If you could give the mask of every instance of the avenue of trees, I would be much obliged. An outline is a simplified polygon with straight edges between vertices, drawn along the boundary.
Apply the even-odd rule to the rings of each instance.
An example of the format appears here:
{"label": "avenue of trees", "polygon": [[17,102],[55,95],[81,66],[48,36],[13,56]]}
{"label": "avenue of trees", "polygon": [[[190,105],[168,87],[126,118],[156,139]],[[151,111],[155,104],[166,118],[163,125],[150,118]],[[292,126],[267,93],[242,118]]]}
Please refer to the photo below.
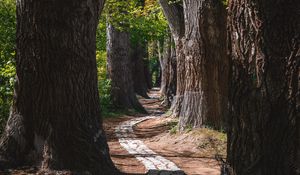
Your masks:
{"label": "avenue of trees", "polygon": [[39,165],[41,169],[68,170],[79,173],[89,172],[94,175],[102,174],[111,175],[121,174],[115,167],[110,157],[105,134],[102,124],[104,116],[113,111],[126,110],[147,113],[137,98],[150,98],[147,93],[150,88],[159,86],[163,106],[169,108],[170,117],[179,118],[178,130],[183,131],[188,128],[210,127],[227,133],[228,144],[227,153],[228,175],[300,175],[300,99],[299,95],[300,75],[299,69],[300,61],[300,0],[231,0],[227,1],[215,0],[89,0],[73,1],[69,0],[33,1],[19,0],[15,2],[8,0],[2,0],[0,4],[0,120],[2,135],[0,142],[0,169],[14,168],[26,165]]}

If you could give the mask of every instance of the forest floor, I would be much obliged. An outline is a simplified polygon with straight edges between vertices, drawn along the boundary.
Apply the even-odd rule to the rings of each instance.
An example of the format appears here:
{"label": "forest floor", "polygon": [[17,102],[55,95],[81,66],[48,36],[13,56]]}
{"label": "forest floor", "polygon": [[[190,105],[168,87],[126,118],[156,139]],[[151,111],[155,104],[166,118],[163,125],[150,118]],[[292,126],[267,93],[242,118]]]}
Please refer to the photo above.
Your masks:
{"label": "forest floor", "polygon": [[[180,133],[176,131],[177,119],[168,117],[166,109],[162,107],[158,89],[154,89],[149,92],[150,99],[139,98],[139,100],[148,112],[150,114],[144,115],[139,114],[131,115],[125,115],[114,118],[108,118],[104,120],[104,126],[108,138],[108,142],[112,158],[115,164],[122,172],[130,174],[144,174],[148,171],[150,166],[145,161],[145,159],[150,160],[151,158],[156,169],[163,169],[164,166],[159,167],[159,162],[152,158],[157,156],[162,157],[176,164],[177,167],[189,175],[220,175],[220,167],[217,161],[214,159],[215,155],[220,155],[225,156],[226,150],[226,134],[205,128],[193,130],[189,129]],[[154,155],[139,154],[140,149],[133,146],[130,147],[130,144],[124,145],[123,138],[118,137],[117,128],[131,121],[138,121],[140,117],[141,122],[133,122],[132,131],[128,131],[128,126],[125,125],[127,137],[129,132],[133,132],[134,139],[139,141],[139,144],[144,143],[150,151],[141,151],[147,153],[152,152],[156,154]]]}
{"label": "forest floor", "polygon": [[[176,129],[178,120],[168,116],[167,110],[161,106],[161,102],[158,88],[149,92],[150,99],[140,98],[139,100],[148,112],[147,115],[139,114],[125,115],[110,117],[104,119],[104,127],[106,132],[111,155],[112,159],[119,170],[126,174],[135,175],[140,175],[145,174],[154,175],[159,174],[154,171],[148,171],[152,169],[157,170],[172,170],[161,174],[168,175],[181,175],[183,171],[188,175],[220,175],[220,167],[218,163],[215,159],[215,155],[221,155],[225,158],[226,150],[226,134],[205,128],[199,129],[188,129],[180,134]],[[33,174],[44,175],[46,174],[51,175],[57,174],[64,175],[69,175],[72,173],[66,172],[41,172],[37,173],[38,169],[31,167],[24,167],[20,169],[1,172],[0,175],[35,175]],[[167,173],[178,169],[177,173]]]}

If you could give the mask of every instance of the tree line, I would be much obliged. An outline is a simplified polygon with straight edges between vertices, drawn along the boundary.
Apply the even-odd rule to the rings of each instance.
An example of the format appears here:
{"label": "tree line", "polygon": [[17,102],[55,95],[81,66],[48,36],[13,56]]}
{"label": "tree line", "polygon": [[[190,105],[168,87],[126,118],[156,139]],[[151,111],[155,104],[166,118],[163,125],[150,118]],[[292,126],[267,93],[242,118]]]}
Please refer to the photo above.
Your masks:
{"label": "tree line", "polygon": [[[96,43],[96,34],[100,15],[106,3],[105,14],[107,62],[107,75],[110,80],[110,91],[111,103],[117,108],[131,108],[146,112],[138,101],[136,93],[147,98],[147,92],[153,85],[153,76],[156,85],[160,85],[164,105],[170,108],[172,117],[179,117],[179,131],[189,127],[196,128],[208,126],[227,132],[228,140],[227,160],[230,174],[243,175],[289,174],[298,175],[300,170],[299,78],[300,44],[299,34],[300,28],[300,2],[293,0],[288,1],[230,0],[226,2],[218,0],[159,0],[159,6],[151,0],[122,1],[110,0],[106,2],[101,0],[63,1],[29,1],[19,0],[17,4],[16,55],[16,79],[14,91],[14,98],[5,130],[0,143],[0,169],[27,165],[41,165],[42,168],[59,170],[66,169],[81,173],[87,171],[93,174],[119,174],[110,158],[105,134],[103,130],[97,80]],[[152,75],[148,56],[155,55],[159,71]],[[155,23],[165,21],[159,17],[163,13],[167,21],[166,26]],[[149,14],[155,14],[151,20],[145,23]]]}

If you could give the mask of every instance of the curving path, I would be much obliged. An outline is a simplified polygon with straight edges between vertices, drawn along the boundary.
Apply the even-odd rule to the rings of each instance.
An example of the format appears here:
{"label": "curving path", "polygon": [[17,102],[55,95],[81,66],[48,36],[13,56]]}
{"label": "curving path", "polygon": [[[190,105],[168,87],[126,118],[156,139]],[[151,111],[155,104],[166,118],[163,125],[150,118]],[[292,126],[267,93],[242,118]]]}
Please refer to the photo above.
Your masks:
{"label": "curving path", "polygon": [[156,116],[152,115],[152,116],[141,117],[132,119],[128,121],[123,122],[116,127],[115,132],[121,146],[129,152],[129,154],[134,155],[136,159],[138,159],[145,167],[148,171],[148,174],[154,175],[158,174],[165,175],[181,175],[186,174],[178,168],[175,163],[174,163],[159,155],[149,148],[142,142],[144,141],[139,140],[135,134],[134,135],[133,127],[139,123],[140,123],[149,119],[155,118],[160,116]]}

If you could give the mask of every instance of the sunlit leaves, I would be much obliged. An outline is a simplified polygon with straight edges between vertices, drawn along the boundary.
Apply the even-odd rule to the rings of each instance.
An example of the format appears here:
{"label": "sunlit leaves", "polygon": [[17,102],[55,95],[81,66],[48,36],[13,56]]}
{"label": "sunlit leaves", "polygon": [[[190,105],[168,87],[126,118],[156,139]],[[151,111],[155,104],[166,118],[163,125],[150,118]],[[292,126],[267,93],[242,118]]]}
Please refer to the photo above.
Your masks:
{"label": "sunlit leaves", "polygon": [[120,30],[128,30],[131,34],[131,38],[133,42],[140,40],[144,41],[157,39],[163,37],[166,31],[168,25],[166,20],[159,5],[156,0],[130,0],[126,1],[114,0],[107,0],[105,10],[106,15],[108,16],[108,22],[112,24]]}
{"label": "sunlit leaves", "polygon": [[14,59],[15,55],[15,40],[16,22],[15,5],[15,1],[11,0],[1,0],[0,3],[0,108],[0,133],[8,116],[9,112],[9,107],[11,104],[13,93],[13,89],[15,73]]}

